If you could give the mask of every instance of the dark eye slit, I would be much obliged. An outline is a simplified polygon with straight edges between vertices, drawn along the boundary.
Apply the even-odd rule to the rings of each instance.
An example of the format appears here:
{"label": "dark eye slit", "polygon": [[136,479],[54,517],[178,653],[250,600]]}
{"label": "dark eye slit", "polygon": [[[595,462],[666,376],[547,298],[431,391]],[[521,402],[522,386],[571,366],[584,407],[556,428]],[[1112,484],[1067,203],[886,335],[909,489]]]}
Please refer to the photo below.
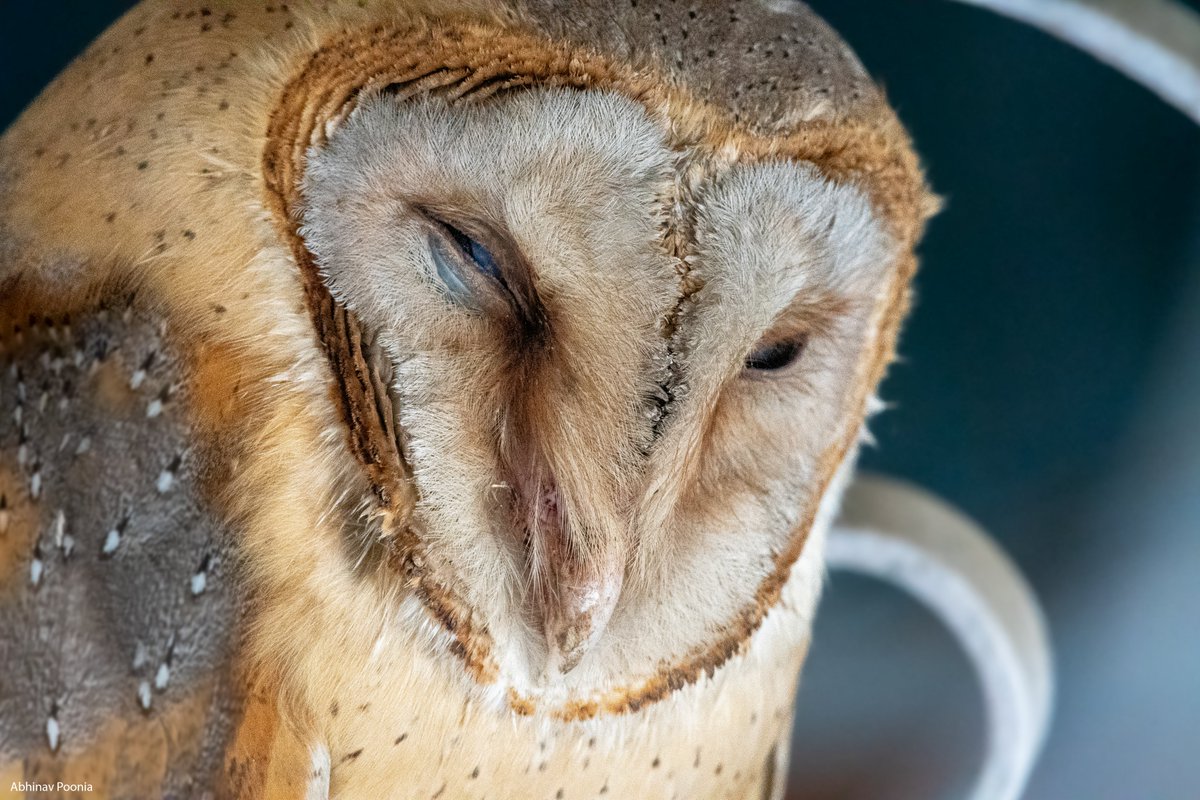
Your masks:
{"label": "dark eye slit", "polygon": [[509,287],[495,258],[487,248],[467,234],[456,227],[439,219],[433,218],[436,222],[457,246],[463,256],[478,267],[480,271],[499,282],[508,291]]}
{"label": "dark eye slit", "polygon": [[745,367],[752,370],[767,371],[774,371],[782,369],[794,363],[804,349],[805,339],[791,339],[776,342],[757,348],[748,355],[745,361]]}

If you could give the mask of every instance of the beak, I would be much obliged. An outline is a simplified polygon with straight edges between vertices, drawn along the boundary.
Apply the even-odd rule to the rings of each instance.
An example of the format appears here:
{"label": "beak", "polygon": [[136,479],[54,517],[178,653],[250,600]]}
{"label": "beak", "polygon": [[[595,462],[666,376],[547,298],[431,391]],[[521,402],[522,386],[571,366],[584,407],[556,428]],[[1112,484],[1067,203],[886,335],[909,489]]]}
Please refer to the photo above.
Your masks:
{"label": "beak", "polygon": [[624,577],[623,559],[610,556],[576,559],[569,555],[560,562],[550,567],[558,573],[554,582],[555,595],[544,600],[542,608],[548,655],[546,669],[548,677],[565,674],[575,668],[603,634],[620,596]]}
{"label": "beak", "polygon": [[572,522],[561,506],[557,486],[550,480],[541,483],[532,493],[536,499],[526,509],[528,517],[530,567],[535,579],[534,601],[547,644],[546,678],[551,679],[573,670],[602,636],[620,596],[624,579],[625,555],[617,537],[605,536],[585,550],[587,538],[571,528]]}

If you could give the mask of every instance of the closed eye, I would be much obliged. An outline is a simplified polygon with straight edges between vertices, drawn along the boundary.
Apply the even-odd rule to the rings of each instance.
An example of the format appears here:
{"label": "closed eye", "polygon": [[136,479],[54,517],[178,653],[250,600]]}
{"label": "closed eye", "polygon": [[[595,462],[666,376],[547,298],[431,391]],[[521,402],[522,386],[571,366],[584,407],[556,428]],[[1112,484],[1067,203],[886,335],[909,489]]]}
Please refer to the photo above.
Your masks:
{"label": "closed eye", "polygon": [[427,221],[428,241],[436,276],[449,299],[466,308],[483,312],[496,319],[515,322],[520,333],[527,336],[540,336],[546,324],[540,302],[531,281],[531,271],[515,247],[494,232],[486,239],[499,248],[499,255],[471,234],[425,208],[417,208]]}
{"label": "closed eye", "polygon": [[760,345],[748,354],[744,363],[746,369],[757,371],[778,371],[784,369],[797,361],[804,349],[806,342],[806,337],[780,340]]}
{"label": "closed eye", "polygon": [[468,308],[480,309],[487,304],[487,295],[497,293],[507,300],[513,296],[498,261],[484,245],[460,229],[430,215],[433,230],[430,239],[430,250],[437,275],[451,299]]}
{"label": "closed eye", "polygon": [[446,223],[441,224],[451,240],[457,245],[464,257],[474,264],[480,271],[504,284],[503,276],[494,257],[483,245],[460,230]]}

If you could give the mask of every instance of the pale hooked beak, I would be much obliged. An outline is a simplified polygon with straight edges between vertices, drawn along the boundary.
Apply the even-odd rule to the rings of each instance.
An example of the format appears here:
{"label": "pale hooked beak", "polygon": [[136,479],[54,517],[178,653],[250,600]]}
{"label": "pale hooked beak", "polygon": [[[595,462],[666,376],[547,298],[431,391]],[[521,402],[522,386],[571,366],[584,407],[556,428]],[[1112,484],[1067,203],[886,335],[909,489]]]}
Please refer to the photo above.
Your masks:
{"label": "pale hooked beak", "polygon": [[602,636],[620,596],[624,578],[624,559],[611,556],[597,560],[591,559],[580,561],[569,557],[557,566],[556,596],[546,598],[543,604],[543,621],[548,653],[546,668],[548,677],[564,674],[574,669]]}
{"label": "pale hooked beak", "polygon": [[557,487],[549,480],[532,493],[536,499],[528,510],[532,540],[530,544],[538,576],[535,598],[547,646],[546,678],[550,680],[573,670],[602,636],[620,597],[624,579],[625,556],[622,548],[609,539],[593,552],[579,552],[573,543],[566,513],[560,508]]}

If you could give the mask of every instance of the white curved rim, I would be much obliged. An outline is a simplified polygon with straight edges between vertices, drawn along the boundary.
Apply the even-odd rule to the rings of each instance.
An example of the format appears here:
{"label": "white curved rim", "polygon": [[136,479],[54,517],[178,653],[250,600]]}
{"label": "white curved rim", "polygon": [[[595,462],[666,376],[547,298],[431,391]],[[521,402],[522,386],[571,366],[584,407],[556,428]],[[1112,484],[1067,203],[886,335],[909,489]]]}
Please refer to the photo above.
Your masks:
{"label": "white curved rim", "polygon": [[1200,14],[1174,0],[958,0],[1014,18],[1041,29],[1089,53],[1140,83],[1200,124]]}
{"label": "white curved rim", "polygon": [[947,625],[968,655],[982,683],[988,723],[988,753],[970,796],[971,800],[1016,800],[1021,796],[1042,745],[1050,718],[1053,694],[1053,669],[1045,624],[1034,594],[1013,564],[979,526],[924,491],[893,480],[861,475],[847,491],[841,516],[826,545],[828,567],[862,573],[892,583],[916,597]]}

